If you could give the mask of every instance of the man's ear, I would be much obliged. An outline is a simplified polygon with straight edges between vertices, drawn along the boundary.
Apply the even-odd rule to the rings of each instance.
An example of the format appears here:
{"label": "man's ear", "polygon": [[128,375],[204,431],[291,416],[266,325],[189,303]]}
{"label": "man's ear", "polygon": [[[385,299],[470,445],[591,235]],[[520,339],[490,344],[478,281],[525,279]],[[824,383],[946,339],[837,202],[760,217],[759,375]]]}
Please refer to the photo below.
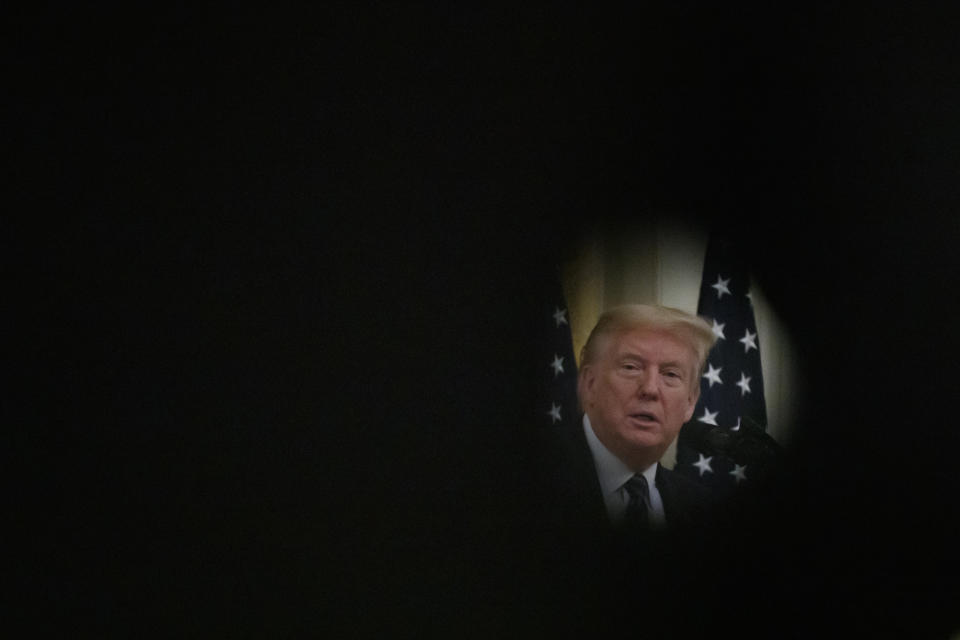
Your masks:
{"label": "man's ear", "polygon": [[694,383],[694,387],[688,397],[688,401],[689,405],[685,413],[685,417],[684,422],[688,422],[692,418],[700,393],[700,388],[699,379]]}
{"label": "man's ear", "polygon": [[595,372],[592,366],[588,364],[581,367],[578,376],[578,394],[584,411],[589,404],[592,398],[593,389],[595,384]]}

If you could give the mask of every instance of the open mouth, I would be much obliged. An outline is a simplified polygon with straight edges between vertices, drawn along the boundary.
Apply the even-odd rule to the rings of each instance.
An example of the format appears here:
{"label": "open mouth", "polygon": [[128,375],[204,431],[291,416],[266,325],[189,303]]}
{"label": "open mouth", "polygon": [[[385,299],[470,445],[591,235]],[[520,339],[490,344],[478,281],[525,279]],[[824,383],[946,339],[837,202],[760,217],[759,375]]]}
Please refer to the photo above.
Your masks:
{"label": "open mouth", "polygon": [[630,418],[643,422],[655,423],[659,421],[654,414],[645,412],[640,412],[631,414]]}

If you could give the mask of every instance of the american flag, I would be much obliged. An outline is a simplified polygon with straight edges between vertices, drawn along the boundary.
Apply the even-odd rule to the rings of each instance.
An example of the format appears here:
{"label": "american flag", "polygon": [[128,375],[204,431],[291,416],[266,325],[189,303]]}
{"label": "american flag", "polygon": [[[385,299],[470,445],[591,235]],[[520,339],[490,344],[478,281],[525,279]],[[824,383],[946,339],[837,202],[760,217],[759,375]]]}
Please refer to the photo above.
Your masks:
{"label": "american flag", "polygon": [[576,395],[577,379],[577,368],[573,348],[569,316],[558,270],[557,276],[551,280],[551,290],[540,308],[539,321],[544,339],[541,345],[537,364],[539,379],[545,381],[541,395],[540,406],[541,424],[551,428],[560,428],[579,420],[579,409]]}
{"label": "american flag", "polygon": [[701,392],[693,417],[682,429],[678,440],[676,470],[706,485],[725,490],[749,483],[763,473],[769,461],[763,454],[764,447],[737,447],[738,443],[756,442],[766,446],[770,439],[764,434],[767,422],[759,339],[751,295],[749,270],[736,245],[727,238],[714,234],[709,239],[704,265],[697,313],[711,323],[717,341],[708,355],[706,370],[700,382]]}

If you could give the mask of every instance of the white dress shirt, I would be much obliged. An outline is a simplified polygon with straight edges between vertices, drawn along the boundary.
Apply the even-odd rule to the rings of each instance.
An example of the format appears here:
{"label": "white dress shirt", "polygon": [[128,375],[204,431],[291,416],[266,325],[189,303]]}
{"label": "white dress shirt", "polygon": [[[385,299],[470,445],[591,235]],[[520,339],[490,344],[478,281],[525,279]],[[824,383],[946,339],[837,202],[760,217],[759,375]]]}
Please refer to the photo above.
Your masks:
{"label": "white dress shirt", "polygon": [[[623,485],[636,473],[606,448],[596,435],[588,417],[585,413],[582,420],[587,442],[591,452],[610,522],[616,523],[622,519],[630,497]],[[656,485],[657,462],[641,472],[647,481],[650,501],[649,521],[656,526],[664,526],[665,519],[662,499]]]}

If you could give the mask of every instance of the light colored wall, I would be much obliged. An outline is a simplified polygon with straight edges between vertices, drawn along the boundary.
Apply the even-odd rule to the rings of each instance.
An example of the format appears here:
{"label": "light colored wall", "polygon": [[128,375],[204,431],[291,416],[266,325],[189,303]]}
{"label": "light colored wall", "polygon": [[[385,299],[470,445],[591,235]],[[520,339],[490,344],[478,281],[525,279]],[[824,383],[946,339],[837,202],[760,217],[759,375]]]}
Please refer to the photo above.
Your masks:
{"label": "light colored wall", "polygon": [[[625,224],[612,233],[595,230],[585,231],[580,250],[563,269],[564,289],[568,305],[575,352],[577,357],[592,327],[603,310],[623,303],[656,303],[696,313],[707,240],[707,230],[687,224],[680,218],[664,215],[641,220],[631,226]],[[782,444],[788,443],[795,411],[797,376],[793,348],[784,325],[769,305],[761,290],[754,284],[751,288],[759,339],[768,417],[768,433]],[[675,443],[660,462],[670,469],[676,462]]]}

